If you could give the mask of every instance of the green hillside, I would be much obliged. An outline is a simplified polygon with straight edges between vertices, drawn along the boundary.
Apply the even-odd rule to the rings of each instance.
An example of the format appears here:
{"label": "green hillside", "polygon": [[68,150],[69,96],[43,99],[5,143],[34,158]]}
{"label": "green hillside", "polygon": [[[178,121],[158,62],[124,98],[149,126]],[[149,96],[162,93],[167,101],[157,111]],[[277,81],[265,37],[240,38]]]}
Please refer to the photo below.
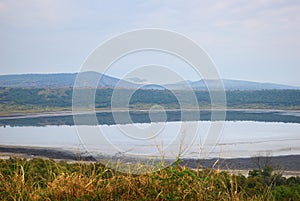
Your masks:
{"label": "green hillside", "polygon": [[[1,113],[19,112],[50,111],[70,110],[72,106],[72,89],[70,88],[51,89],[47,88],[34,89],[20,88],[0,88],[0,101]],[[300,109],[300,90],[259,90],[257,91],[230,91],[226,92],[228,108],[255,109],[259,108],[264,109]],[[165,90],[145,90],[141,89],[134,92],[130,100],[129,107],[134,109],[146,109],[156,104],[160,105],[168,109],[176,109],[180,108],[177,98],[188,96],[186,91],[177,91],[173,94],[171,91]],[[95,107],[99,109],[107,109],[111,107],[111,99],[113,90],[109,88],[97,89],[95,97]],[[211,104],[210,95],[207,91],[196,91],[195,94],[200,108],[210,108]],[[133,92],[132,90],[124,89],[118,89],[119,93],[128,94]]]}

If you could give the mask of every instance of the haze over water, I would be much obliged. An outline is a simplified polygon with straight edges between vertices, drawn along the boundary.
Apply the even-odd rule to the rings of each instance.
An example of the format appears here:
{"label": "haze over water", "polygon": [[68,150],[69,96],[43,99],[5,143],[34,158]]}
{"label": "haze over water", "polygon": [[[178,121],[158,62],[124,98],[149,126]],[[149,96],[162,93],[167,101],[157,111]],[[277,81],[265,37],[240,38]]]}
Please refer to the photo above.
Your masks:
{"label": "haze over water", "polygon": [[[180,147],[187,148],[182,157],[186,158],[209,157],[224,157],[228,158],[243,157],[249,157],[259,155],[272,155],[270,156],[300,154],[300,138],[299,136],[300,124],[292,123],[259,122],[249,121],[226,121],[223,131],[214,149],[207,156],[207,149],[203,146],[208,133],[208,130],[211,122],[207,121],[201,121],[196,135],[194,139],[186,139],[182,141],[174,140],[176,136],[180,138],[188,133],[188,129],[183,133],[179,133],[181,122],[153,123],[117,125],[100,125],[99,128],[103,133],[108,143],[99,141],[99,136],[92,135],[86,136],[81,135],[83,142],[78,137],[75,126],[57,126],[35,127],[0,127],[0,145],[26,146],[58,148],[80,152],[85,151],[83,147],[83,143],[90,143],[85,145],[89,152],[95,155],[99,154],[110,155],[121,153],[128,155],[138,155],[151,154],[159,156],[158,148],[168,149],[169,157],[174,157],[178,154]],[[126,135],[121,130],[131,129],[136,126],[144,128],[154,124],[163,127],[162,131],[152,138],[139,140]],[[79,128],[89,130],[93,126],[79,126]]]}

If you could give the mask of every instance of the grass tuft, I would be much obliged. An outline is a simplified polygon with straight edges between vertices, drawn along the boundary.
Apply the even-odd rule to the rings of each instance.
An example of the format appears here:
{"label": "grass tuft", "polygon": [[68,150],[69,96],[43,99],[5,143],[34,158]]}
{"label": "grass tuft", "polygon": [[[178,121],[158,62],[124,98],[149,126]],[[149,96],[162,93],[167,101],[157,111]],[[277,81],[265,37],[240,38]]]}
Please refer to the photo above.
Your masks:
{"label": "grass tuft", "polygon": [[125,174],[117,172],[99,163],[86,163],[80,162],[76,163],[56,162],[52,160],[38,159],[27,160],[12,158],[8,160],[0,160],[0,200],[237,200],[235,201],[244,200],[300,200],[300,177],[285,178],[280,175],[274,174],[272,168],[268,167],[262,170],[253,170],[249,172],[249,176],[237,175],[215,169],[193,170],[183,166],[175,165],[158,171],[140,175]]}

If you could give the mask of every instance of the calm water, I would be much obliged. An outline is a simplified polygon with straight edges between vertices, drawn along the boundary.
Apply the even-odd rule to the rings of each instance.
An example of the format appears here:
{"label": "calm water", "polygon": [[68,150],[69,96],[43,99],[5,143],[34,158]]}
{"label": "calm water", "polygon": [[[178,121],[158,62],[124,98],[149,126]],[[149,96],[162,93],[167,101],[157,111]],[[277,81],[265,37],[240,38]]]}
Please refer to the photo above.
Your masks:
{"label": "calm water", "polygon": [[[175,157],[180,153],[185,157],[197,157],[205,156],[209,153],[208,157],[245,157],[259,155],[273,155],[300,154],[300,124],[292,123],[257,122],[251,121],[225,121],[222,133],[211,144],[216,146],[210,146],[207,140],[212,133],[208,133],[213,123],[208,121],[200,121],[187,123],[179,122],[130,124],[126,125],[75,126],[57,126],[35,127],[0,127],[0,145],[30,146],[60,148],[76,151],[82,151],[86,149],[91,153],[95,155],[100,153],[106,155],[113,155],[118,154],[156,156],[163,154],[167,157]],[[196,131],[194,125],[198,126]]]}

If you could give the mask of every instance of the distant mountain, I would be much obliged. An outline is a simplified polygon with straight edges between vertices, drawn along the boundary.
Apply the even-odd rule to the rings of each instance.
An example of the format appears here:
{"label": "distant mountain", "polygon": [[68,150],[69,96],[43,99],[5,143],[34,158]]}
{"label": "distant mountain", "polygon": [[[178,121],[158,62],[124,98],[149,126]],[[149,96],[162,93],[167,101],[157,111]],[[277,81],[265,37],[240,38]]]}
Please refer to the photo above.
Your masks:
{"label": "distant mountain", "polygon": [[[33,88],[68,88],[73,87],[75,81],[81,86],[86,86],[111,87],[126,88],[137,89],[135,88],[149,89],[164,90],[164,88],[181,90],[188,89],[192,88],[198,90],[207,90],[207,85],[209,85],[212,89],[216,89],[219,83],[215,80],[201,80],[193,82],[194,81],[186,81],[173,84],[169,84],[162,86],[155,84],[151,84],[145,85],[137,84],[127,81],[95,72],[82,72],[79,79],[76,80],[78,73],[68,73],[46,74],[27,74],[5,75],[0,75],[0,87],[10,87]],[[226,90],[257,90],[280,89],[300,89],[300,87],[296,87],[292,86],[269,83],[265,83],[253,82],[237,80],[231,80],[223,79],[223,83]],[[101,80],[98,81],[101,75],[102,75]]]}
{"label": "distant mountain", "polygon": [[[270,83],[266,83],[254,82],[238,80],[234,80],[222,79],[225,90],[260,90],[281,89],[300,89],[300,87]],[[195,82],[191,81],[181,82],[175,84],[171,84],[167,85],[168,88],[173,89],[189,89],[190,87],[197,90],[207,90],[207,86],[210,86],[211,89],[218,89],[219,87],[220,82],[216,80],[200,80]]]}
{"label": "distant mountain", "polygon": [[[77,77],[78,73],[58,73],[56,74],[26,74],[4,75],[0,75],[0,87],[12,87],[33,88],[69,88],[73,86]],[[136,88],[137,85],[129,82],[112,77],[111,76],[103,75],[98,83],[98,87],[114,87],[118,85],[122,88]],[[82,72],[76,82],[80,86],[93,86],[97,85],[96,80],[97,82],[102,74],[95,72]]]}
{"label": "distant mountain", "polygon": [[68,87],[73,86],[74,82],[75,79],[77,74],[75,73],[62,73],[60,74],[27,74],[5,75],[1,75],[0,78],[0,86],[3,87],[23,87],[27,88],[32,87],[38,88],[39,87],[43,88],[44,87],[54,87],[52,88],[61,87]]}
{"label": "distant mountain", "polygon": [[227,90],[236,90],[240,89],[247,90],[259,90],[278,89],[300,89],[300,87],[291,86],[279,84],[269,83],[263,83],[246,81],[236,80],[230,80],[224,79],[223,82],[226,89]]}
{"label": "distant mountain", "polygon": [[143,86],[140,88],[144,89],[159,90],[165,90],[166,88],[164,86],[156,84],[149,84],[145,85],[141,85]]}
{"label": "distant mountain", "polygon": [[[77,72],[76,74],[75,72],[75,77],[73,78],[73,82],[74,84],[75,79],[77,79],[76,82],[76,86],[85,86],[92,87],[96,86],[101,87],[110,87],[115,88],[113,87],[124,88],[138,88],[139,85],[123,80],[113,77],[95,72],[81,72],[79,77]],[[73,85],[72,83],[72,85],[69,87],[73,87]]]}

